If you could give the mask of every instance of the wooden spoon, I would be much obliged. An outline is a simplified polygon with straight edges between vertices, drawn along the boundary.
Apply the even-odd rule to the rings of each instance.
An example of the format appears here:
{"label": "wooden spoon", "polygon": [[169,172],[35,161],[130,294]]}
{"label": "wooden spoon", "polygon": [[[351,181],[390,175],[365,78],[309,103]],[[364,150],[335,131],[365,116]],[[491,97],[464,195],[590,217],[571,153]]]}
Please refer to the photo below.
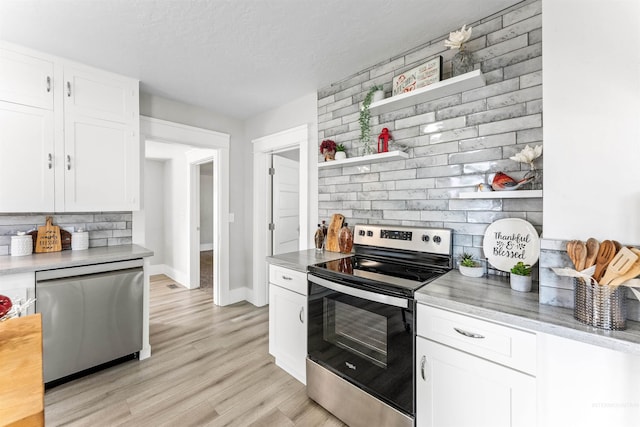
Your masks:
{"label": "wooden spoon", "polygon": [[619,242],[615,240],[612,240],[612,242],[613,242],[615,246],[616,252],[620,251],[621,247],[622,249],[622,244]]}
{"label": "wooden spoon", "polygon": [[580,271],[584,270],[585,266],[587,253],[587,249],[585,243],[579,240],[574,244],[574,252],[576,271]]}
{"label": "wooden spoon", "polygon": [[596,268],[593,277],[599,284],[601,278],[604,273],[607,266],[612,259],[615,255],[615,246],[613,242],[609,240],[604,240],[600,245],[596,262]]}
{"label": "wooden spoon", "polygon": [[569,257],[576,268],[577,268],[577,264],[574,253],[574,249],[577,242],[577,240],[572,240],[567,242],[566,246],[566,250]]}
{"label": "wooden spoon", "polygon": [[622,247],[609,264],[606,269],[606,273],[599,283],[602,285],[607,285],[613,280],[627,272],[638,259],[638,255],[626,247]]}
{"label": "wooden spoon", "polygon": [[637,276],[640,275],[640,250],[636,248],[629,249],[639,257],[627,272],[611,281],[608,285],[612,287],[616,287]]}
{"label": "wooden spoon", "polygon": [[595,265],[598,252],[600,244],[599,241],[594,238],[589,238],[586,243],[586,248],[587,254],[585,262],[585,269]]}

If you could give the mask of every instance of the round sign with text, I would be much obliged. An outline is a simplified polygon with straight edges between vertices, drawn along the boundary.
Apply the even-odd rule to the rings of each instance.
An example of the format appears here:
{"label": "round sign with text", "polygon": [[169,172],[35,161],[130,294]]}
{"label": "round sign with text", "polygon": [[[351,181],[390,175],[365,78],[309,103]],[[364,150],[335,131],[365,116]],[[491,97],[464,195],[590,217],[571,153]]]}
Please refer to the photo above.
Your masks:
{"label": "round sign with text", "polygon": [[491,265],[498,270],[509,272],[513,266],[519,262],[532,265],[538,261],[540,250],[540,243],[539,236],[533,225],[524,220],[515,218],[504,219],[498,220],[489,225],[485,232],[483,245],[485,256]]}

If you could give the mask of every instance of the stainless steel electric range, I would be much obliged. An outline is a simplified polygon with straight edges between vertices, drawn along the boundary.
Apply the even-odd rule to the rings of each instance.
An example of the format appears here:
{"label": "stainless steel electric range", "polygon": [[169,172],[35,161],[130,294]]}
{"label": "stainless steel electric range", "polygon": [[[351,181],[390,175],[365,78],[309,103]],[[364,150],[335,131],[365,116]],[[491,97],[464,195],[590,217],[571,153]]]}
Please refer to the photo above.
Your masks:
{"label": "stainless steel electric range", "polygon": [[377,425],[392,426],[413,426],[415,417],[415,291],[452,269],[452,230],[446,229],[369,225],[356,225],[354,232],[354,255],[340,260],[330,261],[309,267],[307,389],[309,396],[352,427]]}

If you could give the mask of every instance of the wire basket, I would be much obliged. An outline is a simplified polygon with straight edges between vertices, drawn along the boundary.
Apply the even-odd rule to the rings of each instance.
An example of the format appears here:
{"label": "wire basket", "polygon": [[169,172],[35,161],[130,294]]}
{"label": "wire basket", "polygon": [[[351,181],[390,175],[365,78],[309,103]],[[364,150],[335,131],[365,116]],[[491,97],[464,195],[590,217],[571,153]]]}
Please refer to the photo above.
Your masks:
{"label": "wire basket", "polygon": [[583,323],[599,328],[607,330],[622,330],[626,329],[627,306],[626,297],[626,287],[621,286],[613,287],[606,285],[599,285],[591,282],[587,283],[582,278],[574,278],[574,318]]}

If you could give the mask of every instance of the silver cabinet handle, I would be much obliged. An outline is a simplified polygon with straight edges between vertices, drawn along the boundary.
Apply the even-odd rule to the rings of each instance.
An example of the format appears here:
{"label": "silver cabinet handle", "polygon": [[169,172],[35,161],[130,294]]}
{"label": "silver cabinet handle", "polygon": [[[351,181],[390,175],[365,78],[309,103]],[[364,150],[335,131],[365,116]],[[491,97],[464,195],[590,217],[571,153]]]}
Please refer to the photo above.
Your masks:
{"label": "silver cabinet handle", "polygon": [[52,169],[52,165],[53,159],[52,153],[48,153],[48,168],[51,169]]}
{"label": "silver cabinet handle", "polygon": [[46,77],[47,88],[47,92],[50,92],[51,90],[51,77],[49,76]]}
{"label": "silver cabinet handle", "polygon": [[465,336],[467,337],[479,339],[483,339],[486,338],[482,335],[470,332],[454,327],[453,329],[460,334]]}
{"label": "silver cabinet handle", "polygon": [[71,159],[70,155],[65,156],[67,157],[67,170],[71,170]]}
{"label": "silver cabinet handle", "polygon": [[426,357],[424,354],[421,359],[420,366],[421,375],[423,380],[426,381],[425,369],[426,361]]}
{"label": "silver cabinet handle", "polygon": [[66,85],[67,87],[67,96],[70,97],[71,97],[71,83],[68,81]]}
{"label": "silver cabinet handle", "polygon": [[293,278],[288,276],[282,275],[282,278],[285,280],[293,280]]}
{"label": "silver cabinet handle", "polygon": [[299,318],[300,322],[304,324],[304,318],[303,320],[304,312],[304,307],[301,307],[299,314]]}

